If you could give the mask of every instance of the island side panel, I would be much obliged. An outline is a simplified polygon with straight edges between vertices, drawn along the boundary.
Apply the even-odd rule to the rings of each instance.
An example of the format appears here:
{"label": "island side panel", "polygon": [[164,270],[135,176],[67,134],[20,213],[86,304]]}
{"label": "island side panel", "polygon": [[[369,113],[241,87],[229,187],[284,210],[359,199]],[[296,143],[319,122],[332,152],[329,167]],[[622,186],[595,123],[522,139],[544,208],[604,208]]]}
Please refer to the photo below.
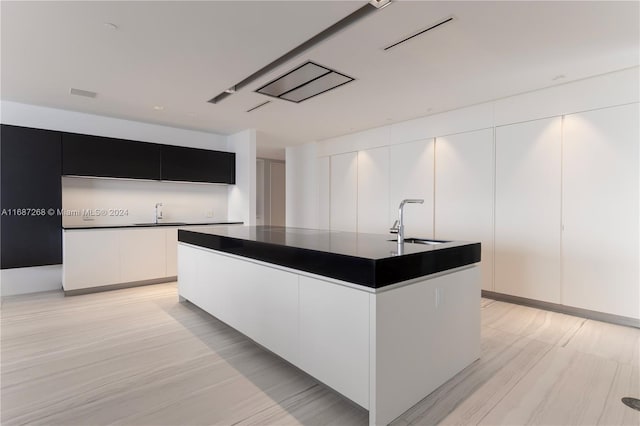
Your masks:
{"label": "island side panel", "polygon": [[179,296],[189,301],[295,365],[299,365],[298,275],[235,258],[206,249],[201,249],[179,244],[178,283]]}
{"label": "island side panel", "polygon": [[477,265],[457,271],[395,289],[370,295],[371,334],[370,341],[370,424],[382,426],[388,424],[470,364],[480,357],[480,275]]}
{"label": "island side panel", "polygon": [[313,376],[365,408],[369,408],[369,293],[359,290],[313,278],[300,276],[299,288],[300,292],[300,367]]}

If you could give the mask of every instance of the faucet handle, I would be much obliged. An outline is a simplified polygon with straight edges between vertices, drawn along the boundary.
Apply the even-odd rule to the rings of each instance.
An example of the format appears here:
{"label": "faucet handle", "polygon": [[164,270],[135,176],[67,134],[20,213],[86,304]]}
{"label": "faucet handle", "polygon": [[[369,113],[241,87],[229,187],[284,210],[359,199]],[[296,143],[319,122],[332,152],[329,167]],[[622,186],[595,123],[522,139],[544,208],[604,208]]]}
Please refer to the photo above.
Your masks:
{"label": "faucet handle", "polygon": [[397,234],[399,230],[398,225],[398,220],[395,220],[395,221],[391,228],[390,229],[390,233],[392,233]]}

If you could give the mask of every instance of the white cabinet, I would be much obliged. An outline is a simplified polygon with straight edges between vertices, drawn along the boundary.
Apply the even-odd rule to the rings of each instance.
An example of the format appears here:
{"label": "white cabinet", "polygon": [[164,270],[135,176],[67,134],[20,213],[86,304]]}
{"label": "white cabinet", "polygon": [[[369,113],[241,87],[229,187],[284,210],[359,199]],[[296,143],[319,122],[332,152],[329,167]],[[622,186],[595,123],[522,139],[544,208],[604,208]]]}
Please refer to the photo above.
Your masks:
{"label": "white cabinet", "polygon": [[318,379],[328,384],[360,405],[367,408],[369,403],[369,294],[365,292],[300,275],[299,279],[300,343],[300,367]]}
{"label": "white cabinet", "polygon": [[480,241],[482,245],[482,260],[480,265],[482,273],[482,290],[493,290],[493,233],[494,193],[494,152],[493,129],[487,129],[472,132],[437,138],[435,144],[435,239]]}
{"label": "white cabinet", "polygon": [[639,179],[639,104],[633,104],[565,116],[563,142],[563,242],[562,249],[563,271],[563,304],[640,319],[639,233]]}
{"label": "white cabinet", "polygon": [[358,151],[357,158],[357,229],[359,233],[386,233],[391,225],[388,214],[389,192],[389,147]]}
{"label": "white cabinet", "polygon": [[318,227],[321,229],[330,229],[330,199],[331,201],[330,192],[331,171],[330,162],[330,157],[321,157],[317,159],[318,182],[319,208],[319,220]]}
{"label": "white cabinet", "polygon": [[106,229],[104,230],[83,230],[65,231],[63,241],[63,286],[65,291],[81,289],[81,288],[102,286],[120,282],[119,230]]}
{"label": "white cabinet", "polygon": [[120,259],[120,282],[125,283],[166,277],[166,230],[159,228],[152,228],[150,229],[128,229],[119,231]]}
{"label": "white cabinet", "polygon": [[222,320],[272,351],[287,359],[294,364],[298,364],[298,349],[296,340],[298,335],[298,275],[271,268],[266,268],[253,263],[206,251],[203,260],[198,266],[198,281],[201,286],[210,289],[209,304],[205,309],[212,313]]}
{"label": "white cabinet", "polygon": [[355,232],[357,231],[357,197],[358,193],[357,152],[331,156],[331,175],[330,184],[331,192],[330,215],[330,224],[332,230]]}
{"label": "white cabinet", "polygon": [[[561,178],[560,174],[561,154],[561,118],[552,118],[500,127],[496,127],[496,195],[495,218],[495,291],[522,297],[557,303],[561,303],[560,232],[560,222]],[[473,214],[468,220],[474,220]]]}
{"label": "white cabinet", "polygon": [[401,201],[408,198],[420,198],[425,200],[423,204],[412,204],[406,207],[404,215],[405,229],[408,237],[433,237],[434,179],[434,143],[433,138],[390,146],[390,161],[389,184],[390,191],[388,207],[389,215],[389,228],[398,217],[398,208]]}
{"label": "white cabinet", "polygon": [[171,227],[166,229],[166,276],[168,277],[177,276],[178,264],[177,266],[178,252],[178,228]]}

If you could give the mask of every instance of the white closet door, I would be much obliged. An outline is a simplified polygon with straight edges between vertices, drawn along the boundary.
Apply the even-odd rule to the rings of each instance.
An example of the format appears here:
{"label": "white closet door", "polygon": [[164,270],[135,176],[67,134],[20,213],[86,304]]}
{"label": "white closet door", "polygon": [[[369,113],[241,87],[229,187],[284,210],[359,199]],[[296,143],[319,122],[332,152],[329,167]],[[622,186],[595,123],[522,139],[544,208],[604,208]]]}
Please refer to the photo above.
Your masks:
{"label": "white closet door", "polygon": [[323,229],[330,229],[330,183],[331,179],[330,168],[330,157],[321,157],[317,159],[318,187],[319,205],[319,219],[318,228]]}
{"label": "white closet door", "polygon": [[389,214],[389,228],[398,217],[398,206],[403,199],[412,198],[420,198],[425,200],[424,204],[412,204],[405,207],[404,217],[406,236],[411,237],[433,238],[434,176],[434,139],[427,139],[390,146],[390,179]]}
{"label": "white closet door", "polygon": [[563,304],[640,319],[639,232],[639,179],[639,128],[640,124],[638,103],[566,116],[564,125],[563,154],[563,245],[562,249],[563,269]]}
{"label": "white closet door", "polygon": [[330,216],[331,230],[357,232],[357,206],[358,186],[357,179],[358,177],[357,152],[342,154],[331,156],[331,191]]}
{"label": "white closet door", "polygon": [[[557,303],[561,301],[560,235],[561,203],[561,178],[560,174],[561,152],[561,117],[496,127],[496,195],[495,218],[495,291],[527,298]],[[474,220],[472,214],[468,220]]]}
{"label": "white closet door", "polygon": [[359,233],[370,233],[383,234],[388,232],[390,226],[388,213],[389,195],[389,147],[383,147],[358,152],[358,224],[357,228]]}
{"label": "white closet door", "polygon": [[482,259],[481,263],[482,279],[482,289],[493,290],[493,263],[494,166],[494,152],[493,129],[487,129],[472,132],[437,138],[435,144],[435,239],[477,241],[482,243]]}

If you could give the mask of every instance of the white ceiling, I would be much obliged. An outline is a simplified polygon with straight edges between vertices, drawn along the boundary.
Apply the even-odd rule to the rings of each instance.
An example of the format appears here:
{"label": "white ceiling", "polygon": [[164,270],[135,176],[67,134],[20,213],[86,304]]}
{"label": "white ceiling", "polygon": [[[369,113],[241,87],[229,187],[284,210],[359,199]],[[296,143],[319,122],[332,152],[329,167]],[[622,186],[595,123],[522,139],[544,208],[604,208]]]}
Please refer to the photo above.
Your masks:
{"label": "white ceiling", "polygon": [[[258,129],[259,154],[270,155],[282,147],[352,132],[563,83],[640,64],[640,3],[603,1],[569,2],[398,1],[358,22],[215,105],[206,101],[363,5],[366,1],[92,2],[19,2],[1,1],[1,99],[220,133],[232,133],[249,127]],[[357,81],[298,104],[257,94],[253,90],[308,59],[354,77]],[[456,20],[386,52],[381,48],[452,15]],[[71,87],[98,92],[96,99],[68,95]],[[249,114],[246,110],[266,100],[273,102]],[[118,30],[107,29],[106,22],[117,24]],[[156,104],[165,107],[160,112],[153,109]]]}

